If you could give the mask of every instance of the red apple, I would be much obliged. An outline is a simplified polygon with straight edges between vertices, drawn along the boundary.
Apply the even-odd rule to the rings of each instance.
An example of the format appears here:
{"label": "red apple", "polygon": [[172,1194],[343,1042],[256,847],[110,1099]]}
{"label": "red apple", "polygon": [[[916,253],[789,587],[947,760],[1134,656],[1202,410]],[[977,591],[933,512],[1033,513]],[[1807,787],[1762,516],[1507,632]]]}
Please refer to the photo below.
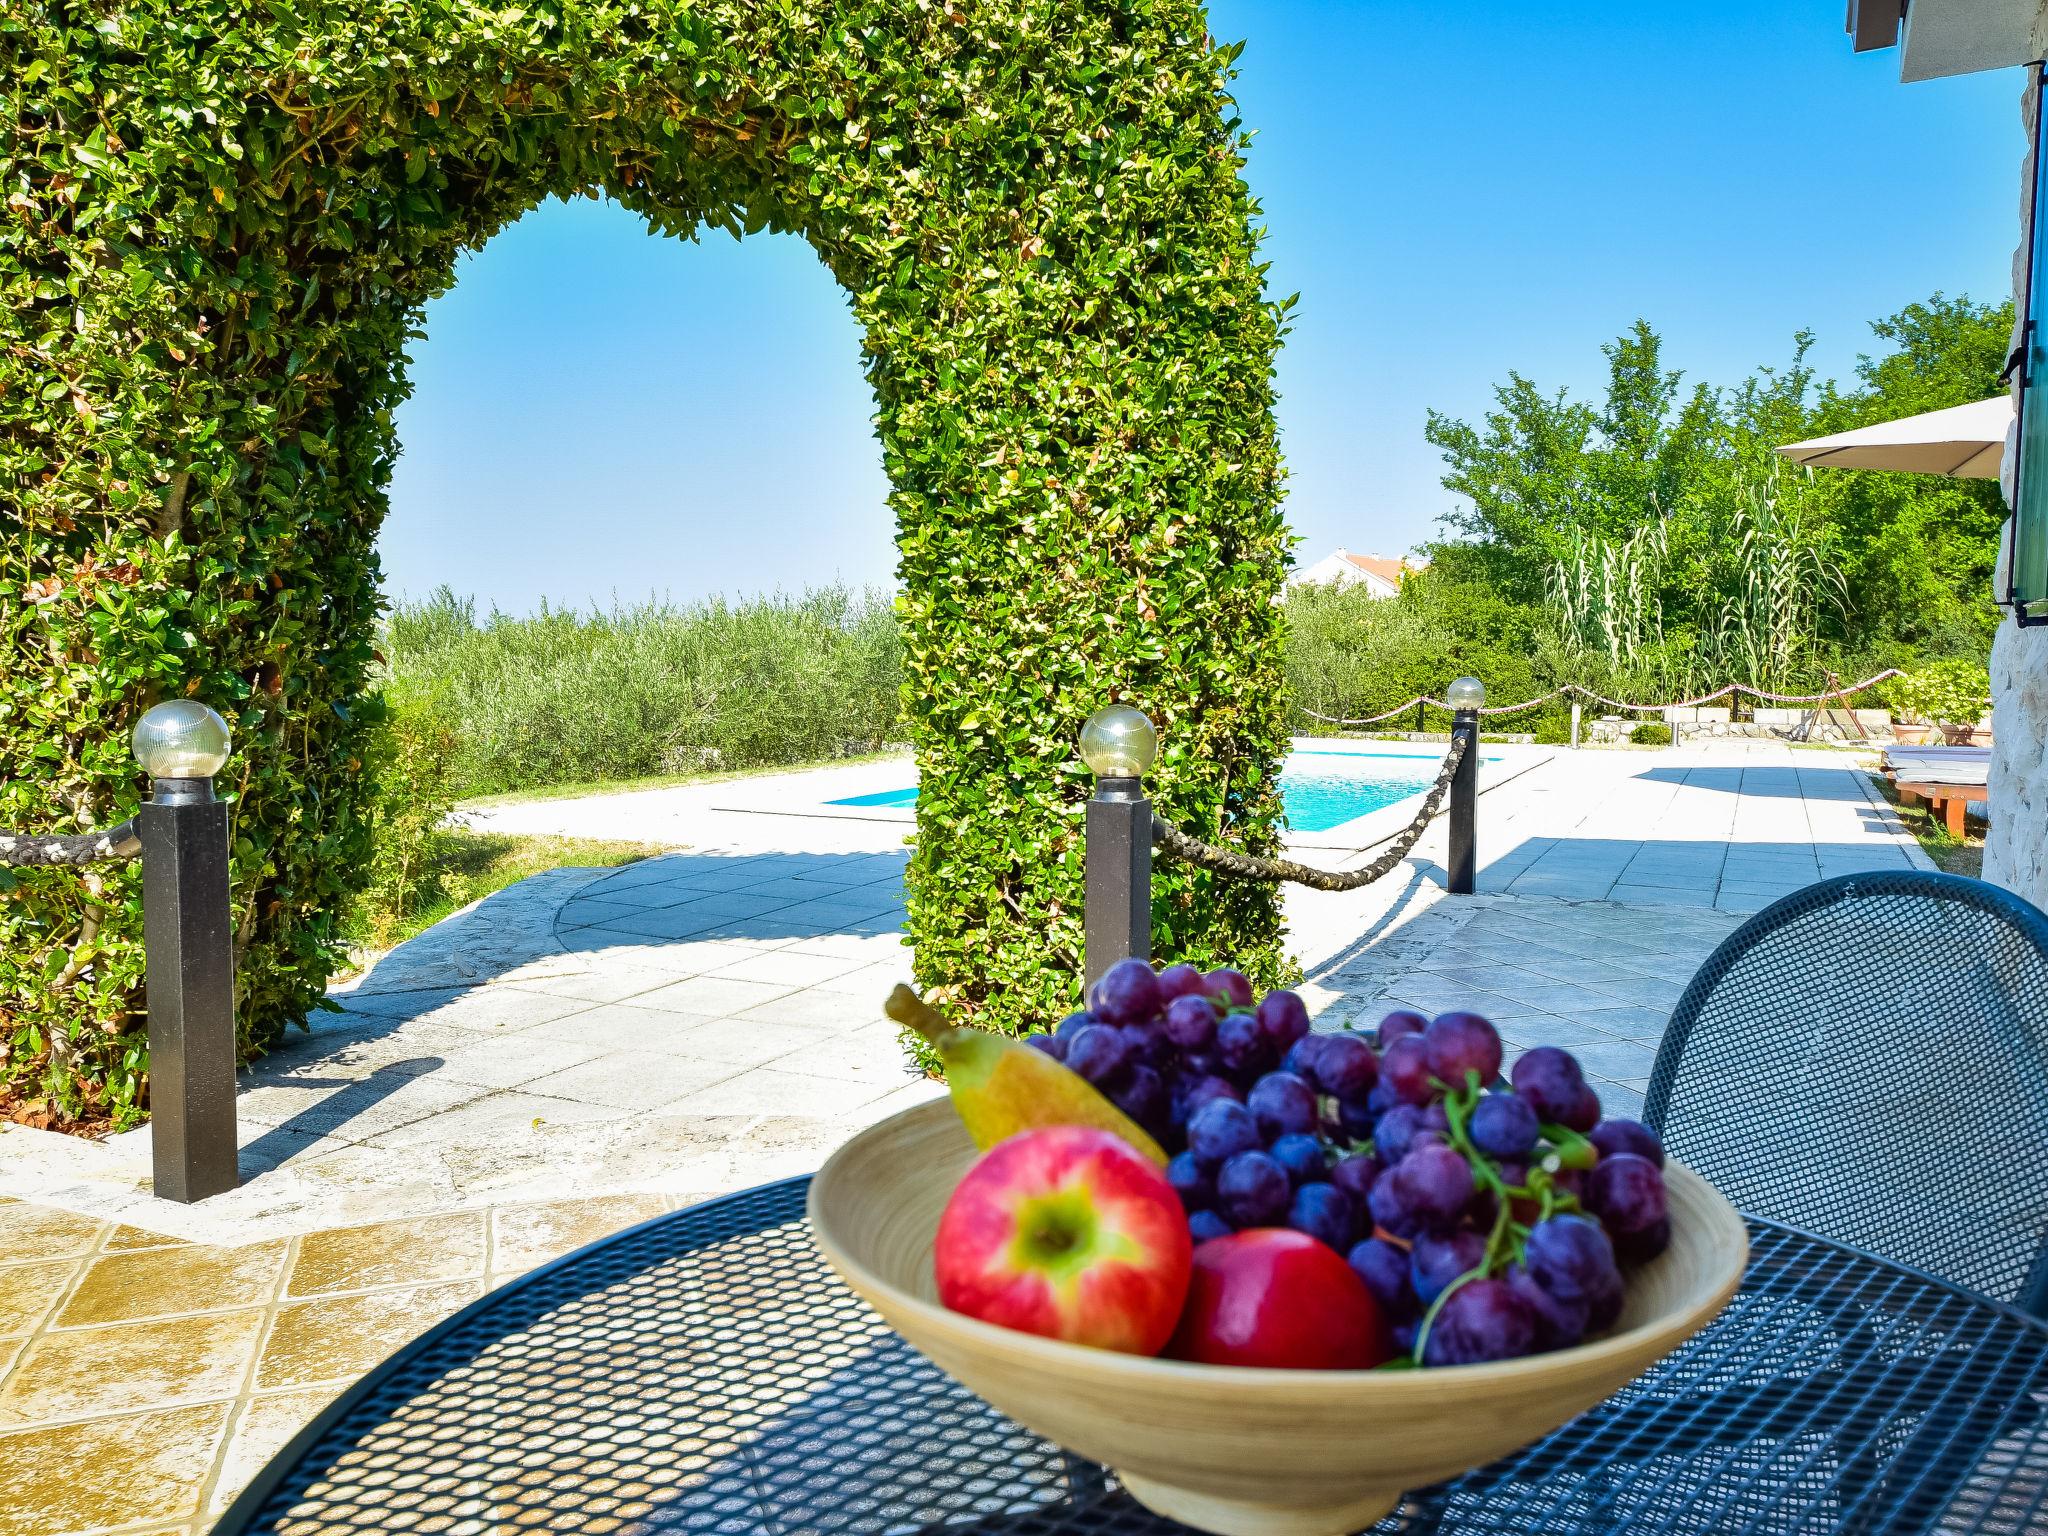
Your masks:
{"label": "red apple", "polygon": [[949,1308],[994,1324],[1075,1343],[1147,1355],[1158,1353],[1172,1334],[1189,1286],[1192,1246],[1181,1202],[1157,1165],[1115,1134],[1085,1126],[1054,1126],[1027,1131],[1001,1142],[979,1159],[953,1190],[935,1238],[935,1267],[940,1301]]}
{"label": "red apple", "polygon": [[1176,1358],[1210,1364],[1313,1369],[1366,1369],[1380,1364],[1391,1355],[1386,1327],[1372,1296],[1349,1264],[1323,1243],[1296,1230],[1252,1229],[1204,1243],[1194,1252],[1192,1280],[1181,1322],[1166,1352]]}

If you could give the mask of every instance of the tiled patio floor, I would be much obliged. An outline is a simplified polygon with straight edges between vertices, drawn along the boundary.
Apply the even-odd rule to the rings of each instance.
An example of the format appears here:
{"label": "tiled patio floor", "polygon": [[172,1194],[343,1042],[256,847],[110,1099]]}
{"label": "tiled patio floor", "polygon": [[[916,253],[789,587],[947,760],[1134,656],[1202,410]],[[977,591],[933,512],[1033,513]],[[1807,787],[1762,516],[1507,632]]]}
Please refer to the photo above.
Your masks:
{"label": "tiled patio floor", "polygon": [[0,1536],[57,1536],[77,1532],[163,1533],[204,1530],[261,1465],[341,1390],[397,1347],[486,1290],[552,1257],[684,1202],[650,1195],[618,1195],[571,1202],[480,1209],[228,1247],[195,1244],[41,1205],[0,1201]]}
{"label": "tiled patio floor", "polygon": [[[327,1016],[249,1073],[240,1100],[245,1188],[189,1208],[148,1198],[146,1131],[99,1146],[0,1125],[0,1536],[198,1531],[333,1392],[436,1319],[544,1258],[692,1199],[812,1168],[849,1132],[938,1089],[910,1077],[879,1000],[908,967],[899,939],[902,824],[836,814],[821,802],[900,782],[900,763],[704,789],[508,809],[505,824],[606,836],[673,836],[691,848],[618,871],[557,871],[500,894],[383,959]],[[1578,1052],[1612,1112],[1635,1111],[1669,1010],[1699,961],[1752,909],[1825,873],[1925,862],[1863,777],[1842,759],[1761,745],[1654,753],[1537,754],[1481,802],[1479,895],[1445,898],[1441,822],[1394,875],[1357,893],[1288,892],[1290,934],[1320,1026],[1372,1022],[1393,1006],[1481,1008],[1516,1048],[1557,1043]],[[1317,849],[1320,864],[1369,858]]]}

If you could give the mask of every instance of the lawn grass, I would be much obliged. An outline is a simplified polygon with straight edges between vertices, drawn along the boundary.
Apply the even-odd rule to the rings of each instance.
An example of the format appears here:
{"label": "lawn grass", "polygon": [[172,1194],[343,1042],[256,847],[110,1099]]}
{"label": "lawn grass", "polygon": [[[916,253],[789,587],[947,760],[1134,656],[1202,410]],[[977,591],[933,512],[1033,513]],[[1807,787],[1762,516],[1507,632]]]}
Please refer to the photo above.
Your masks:
{"label": "lawn grass", "polygon": [[645,843],[445,828],[437,834],[427,886],[434,894],[414,910],[386,923],[375,936],[377,952],[401,944],[464,907],[535,874],[565,867],[616,867],[671,850],[668,846]]}

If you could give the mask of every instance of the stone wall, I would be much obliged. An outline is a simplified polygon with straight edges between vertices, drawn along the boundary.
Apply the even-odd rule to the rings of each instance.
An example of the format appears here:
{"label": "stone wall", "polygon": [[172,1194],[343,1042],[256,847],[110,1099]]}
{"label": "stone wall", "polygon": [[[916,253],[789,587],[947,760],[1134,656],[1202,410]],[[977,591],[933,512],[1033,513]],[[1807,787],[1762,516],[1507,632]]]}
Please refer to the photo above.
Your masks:
{"label": "stone wall", "polygon": [[[2048,627],[2019,628],[2007,617],[1996,635],[1990,666],[1993,701],[1994,748],[1990,775],[1984,877],[2048,908]],[[2025,313],[2029,232],[2026,226],[2033,175],[2034,97],[2030,78],[2022,91],[2022,122],[2027,150],[2022,164],[2020,238],[2014,261],[2014,287],[2019,315]],[[2001,480],[2008,503],[2013,499],[2014,437],[2009,435]],[[1996,577],[1998,592],[2004,592],[2003,563]]]}

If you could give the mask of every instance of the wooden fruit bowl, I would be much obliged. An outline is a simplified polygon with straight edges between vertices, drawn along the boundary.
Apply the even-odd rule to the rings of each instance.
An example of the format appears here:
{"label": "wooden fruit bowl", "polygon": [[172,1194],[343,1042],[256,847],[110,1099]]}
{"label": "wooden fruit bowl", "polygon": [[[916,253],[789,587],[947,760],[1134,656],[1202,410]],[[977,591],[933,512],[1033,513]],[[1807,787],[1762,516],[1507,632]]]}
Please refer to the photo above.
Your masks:
{"label": "wooden fruit bowl", "polygon": [[1673,1164],[1666,1172],[1674,1240],[1663,1256],[1632,1273],[1624,1313],[1609,1334],[1575,1348],[1513,1362],[1411,1371],[1302,1371],[1197,1365],[1075,1346],[986,1324],[939,1306],[932,1269],[933,1238],[944,1204],[976,1151],[947,1101],[910,1109],[859,1134],[835,1153],[810,1186],[808,1213],[819,1248],[842,1277],[911,1343],[948,1374],[1018,1422],[1076,1453],[1111,1467],[1134,1498],[1161,1514],[1221,1536],[1336,1536],[1371,1525],[1392,1510],[1404,1491],[1459,1474],[1531,1443],[1614,1392],[1707,1323],[1733,1295],[1747,1258],[1746,1230],[1734,1207],[1697,1176]]}

